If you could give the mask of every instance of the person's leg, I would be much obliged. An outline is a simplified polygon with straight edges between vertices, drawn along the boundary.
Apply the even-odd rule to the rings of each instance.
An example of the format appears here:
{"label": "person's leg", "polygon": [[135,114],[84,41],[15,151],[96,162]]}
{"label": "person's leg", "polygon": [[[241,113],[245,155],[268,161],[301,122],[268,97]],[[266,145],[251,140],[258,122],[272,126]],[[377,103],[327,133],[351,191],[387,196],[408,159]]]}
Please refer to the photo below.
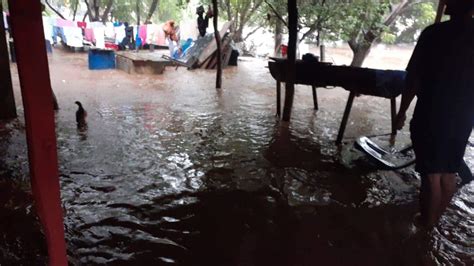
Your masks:
{"label": "person's leg", "polygon": [[449,205],[453,196],[457,189],[456,178],[456,174],[452,173],[441,174],[441,188],[442,196],[440,205],[439,209],[438,220],[445,211]]}
{"label": "person's leg", "polygon": [[432,227],[436,225],[439,219],[449,205],[452,198],[456,190],[456,175],[452,173],[437,174],[430,174],[422,177],[422,183],[420,191],[420,209],[422,222],[428,227]]}
{"label": "person's leg", "polygon": [[424,225],[428,227],[431,227],[435,225],[438,219],[439,210],[442,198],[441,180],[441,174],[430,174],[422,176],[420,192],[420,208],[421,218]]}

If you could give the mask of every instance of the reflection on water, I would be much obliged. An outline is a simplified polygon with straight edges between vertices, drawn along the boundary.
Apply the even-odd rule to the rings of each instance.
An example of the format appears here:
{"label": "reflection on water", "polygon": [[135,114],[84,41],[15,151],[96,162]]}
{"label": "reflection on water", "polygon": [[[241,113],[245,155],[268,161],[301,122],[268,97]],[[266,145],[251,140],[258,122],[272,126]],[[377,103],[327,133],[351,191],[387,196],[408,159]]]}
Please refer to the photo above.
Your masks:
{"label": "reflection on water", "polygon": [[[291,127],[280,127],[274,116],[274,86],[261,62],[242,63],[238,70],[226,70],[224,90],[218,93],[212,87],[213,72],[172,70],[165,73],[175,83],[150,80],[109,72],[118,79],[104,81],[103,73],[87,72],[98,85],[97,95],[83,100],[89,114],[87,131],[79,131],[75,128],[74,109],[66,104],[79,94],[72,92],[60,94],[63,107],[57,117],[57,128],[62,194],[69,254],[73,263],[85,265],[101,264],[156,265],[178,264],[201,265],[402,265],[474,263],[474,184],[466,186],[459,192],[437,230],[427,234],[413,225],[413,218],[417,210],[418,181],[411,168],[398,172],[378,171],[349,143],[340,148],[333,145],[346,94],[321,90],[321,111],[315,114],[312,110],[310,90],[299,88]],[[384,100],[356,100],[352,120],[348,127],[348,137],[366,133],[387,133],[390,127],[388,105]],[[25,159],[24,131],[9,124],[2,137],[1,178],[18,180],[29,174],[19,158]],[[26,253],[36,236],[19,235],[17,240],[10,239],[13,234],[4,233],[0,243],[0,256],[24,258],[28,262],[39,260],[31,254],[37,254],[44,259],[44,246],[37,247],[33,253]],[[10,208],[18,213],[30,209],[31,199],[21,194],[11,207],[2,202],[2,213]],[[472,168],[474,150],[471,146],[467,152],[467,160]],[[11,214],[9,218],[21,224],[25,216]],[[26,221],[33,224],[35,219],[30,213]],[[131,85],[139,82],[147,85],[139,88]],[[400,139],[408,139],[405,132]]]}

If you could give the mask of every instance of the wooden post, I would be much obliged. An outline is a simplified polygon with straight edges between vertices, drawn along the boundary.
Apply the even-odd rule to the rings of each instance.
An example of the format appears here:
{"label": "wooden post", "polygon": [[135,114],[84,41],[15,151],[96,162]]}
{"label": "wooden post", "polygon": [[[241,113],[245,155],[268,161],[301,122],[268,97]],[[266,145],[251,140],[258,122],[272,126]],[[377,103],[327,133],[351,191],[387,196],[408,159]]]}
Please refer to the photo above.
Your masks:
{"label": "wooden post", "polygon": [[285,100],[282,120],[286,122],[290,121],[295,89],[294,82],[296,74],[296,70],[295,66],[296,58],[297,32],[298,15],[297,4],[296,0],[288,0],[288,19],[289,37],[287,59],[287,79],[285,85]]}
{"label": "wooden post", "polygon": [[54,112],[52,106],[52,91],[50,82],[41,11],[41,2],[37,0],[9,0],[9,6],[16,52],[18,69],[25,115],[31,185],[36,208],[41,222],[48,245],[49,265],[67,265],[66,248],[64,235],[63,214],[61,206],[55,129]]}
{"label": "wooden post", "polygon": [[276,83],[277,97],[276,95],[277,99],[277,114],[275,114],[279,117],[281,117],[281,85],[280,81],[276,81],[277,85]]}
{"label": "wooden post", "polygon": [[447,0],[439,0],[437,11],[435,19],[435,23],[437,23],[441,22],[442,18],[443,17],[446,5]]}
{"label": "wooden post", "polygon": [[215,39],[217,44],[217,50],[216,54],[217,58],[217,63],[216,84],[216,88],[219,89],[222,87],[222,59],[221,52],[222,54],[221,45],[221,38],[218,27],[218,5],[217,0],[213,0],[213,22]]}
{"label": "wooden post", "polygon": [[[14,95],[11,77],[8,49],[4,23],[3,16],[0,19],[0,83],[0,119],[12,119],[17,117]],[[0,1],[0,12],[4,11],[3,10],[2,1]]]}

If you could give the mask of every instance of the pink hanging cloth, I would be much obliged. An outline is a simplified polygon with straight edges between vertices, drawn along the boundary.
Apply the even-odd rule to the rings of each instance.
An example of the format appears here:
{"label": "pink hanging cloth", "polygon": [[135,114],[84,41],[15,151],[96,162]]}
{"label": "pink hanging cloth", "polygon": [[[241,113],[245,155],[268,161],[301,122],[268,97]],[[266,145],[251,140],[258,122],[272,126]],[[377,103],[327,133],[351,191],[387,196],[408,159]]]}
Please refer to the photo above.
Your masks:
{"label": "pink hanging cloth", "polygon": [[56,21],[56,25],[59,27],[75,27],[78,25],[72,21],[70,21],[58,18]]}
{"label": "pink hanging cloth", "polygon": [[139,26],[139,32],[138,34],[141,40],[142,40],[142,44],[145,44],[147,39],[147,25],[143,25]]}
{"label": "pink hanging cloth", "polygon": [[90,42],[95,42],[95,38],[93,29],[91,28],[85,28],[84,30],[85,40],[89,41]]}

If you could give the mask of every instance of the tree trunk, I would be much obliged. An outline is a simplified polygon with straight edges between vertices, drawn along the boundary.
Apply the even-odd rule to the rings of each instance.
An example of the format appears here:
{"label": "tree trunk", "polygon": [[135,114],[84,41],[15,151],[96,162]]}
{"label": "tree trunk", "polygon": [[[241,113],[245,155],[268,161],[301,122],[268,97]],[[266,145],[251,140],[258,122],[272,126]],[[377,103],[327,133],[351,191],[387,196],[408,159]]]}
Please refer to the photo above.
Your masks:
{"label": "tree trunk", "polygon": [[89,12],[87,9],[86,13],[85,13],[83,18],[82,20],[84,23],[86,19],[89,14]]}
{"label": "tree trunk", "polygon": [[145,23],[146,24],[151,22],[151,19],[156,10],[156,9],[159,4],[159,0],[153,0],[152,4],[151,5],[146,18]]}
{"label": "tree trunk", "polygon": [[369,54],[371,49],[371,44],[367,44],[357,48],[358,49],[353,50],[353,58],[351,64],[351,66],[357,67],[361,67],[363,64],[366,58]]}
{"label": "tree trunk", "polygon": [[108,17],[114,2],[113,0],[108,0],[107,4],[102,16],[102,22],[106,22],[108,21]]}
{"label": "tree trunk", "polygon": [[136,0],[136,6],[137,20],[137,24],[139,27],[140,23],[140,0]]}
{"label": "tree trunk", "polygon": [[[381,35],[384,32],[382,28],[378,27],[369,29],[367,32],[363,31],[353,35],[355,36],[349,41],[349,45],[354,54],[351,66],[361,67],[363,63],[370,52],[371,48],[373,44]],[[417,2],[406,0],[402,0],[400,3],[394,6],[390,9],[390,13],[388,13],[382,23],[385,27],[389,27],[396,21],[397,17],[405,11],[407,7]]]}
{"label": "tree trunk", "polygon": [[[91,22],[98,21],[99,19],[98,15],[97,17],[96,14],[98,14],[94,11],[96,11],[95,6],[96,2],[97,1],[93,0],[92,5],[91,7],[90,3],[86,0],[84,0],[85,5],[86,3],[87,10],[86,15],[88,15]],[[84,19],[85,21],[85,17],[86,17],[85,15]]]}
{"label": "tree trunk", "polygon": [[65,19],[66,19],[60,12],[53,7],[52,6],[49,2],[49,1],[46,0],[45,2],[50,9],[57,14],[60,18]]}
{"label": "tree trunk", "polygon": [[232,35],[233,36],[232,39],[233,39],[235,43],[239,43],[243,41],[243,36],[242,38],[243,32],[243,27],[239,26],[237,29],[237,30],[234,31]]}
{"label": "tree trunk", "polygon": [[295,64],[296,58],[297,35],[298,31],[297,27],[298,21],[298,15],[297,4],[296,0],[288,0],[288,16],[289,40],[288,44],[287,75],[287,81],[285,85],[285,100],[282,120],[286,122],[290,120],[291,116],[291,112],[293,103],[295,86],[294,87],[294,82],[296,74]]}
{"label": "tree trunk", "polygon": [[75,21],[76,16],[79,3],[79,0],[75,0],[73,8],[73,21]]}
{"label": "tree trunk", "polygon": [[220,89],[222,85],[222,68],[221,43],[221,39],[218,27],[218,5],[217,0],[213,0],[212,5],[213,3],[213,22],[215,39],[217,44],[217,64],[216,85],[216,89]]}
{"label": "tree trunk", "polygon": [[94,17],[94,21],[99,21],[100,19],[100,5],[99,1],[101,0],[93,0],[93,5]]}
{"label": "tree trunk", "polygon": [[275,27],[275,31],[274,42],[275,40],[274,49],[274,56],[277,57],[280,55],[279,49],[282,43],[282,25],[283,27],[281,20],[277,19],[276,20]]}

